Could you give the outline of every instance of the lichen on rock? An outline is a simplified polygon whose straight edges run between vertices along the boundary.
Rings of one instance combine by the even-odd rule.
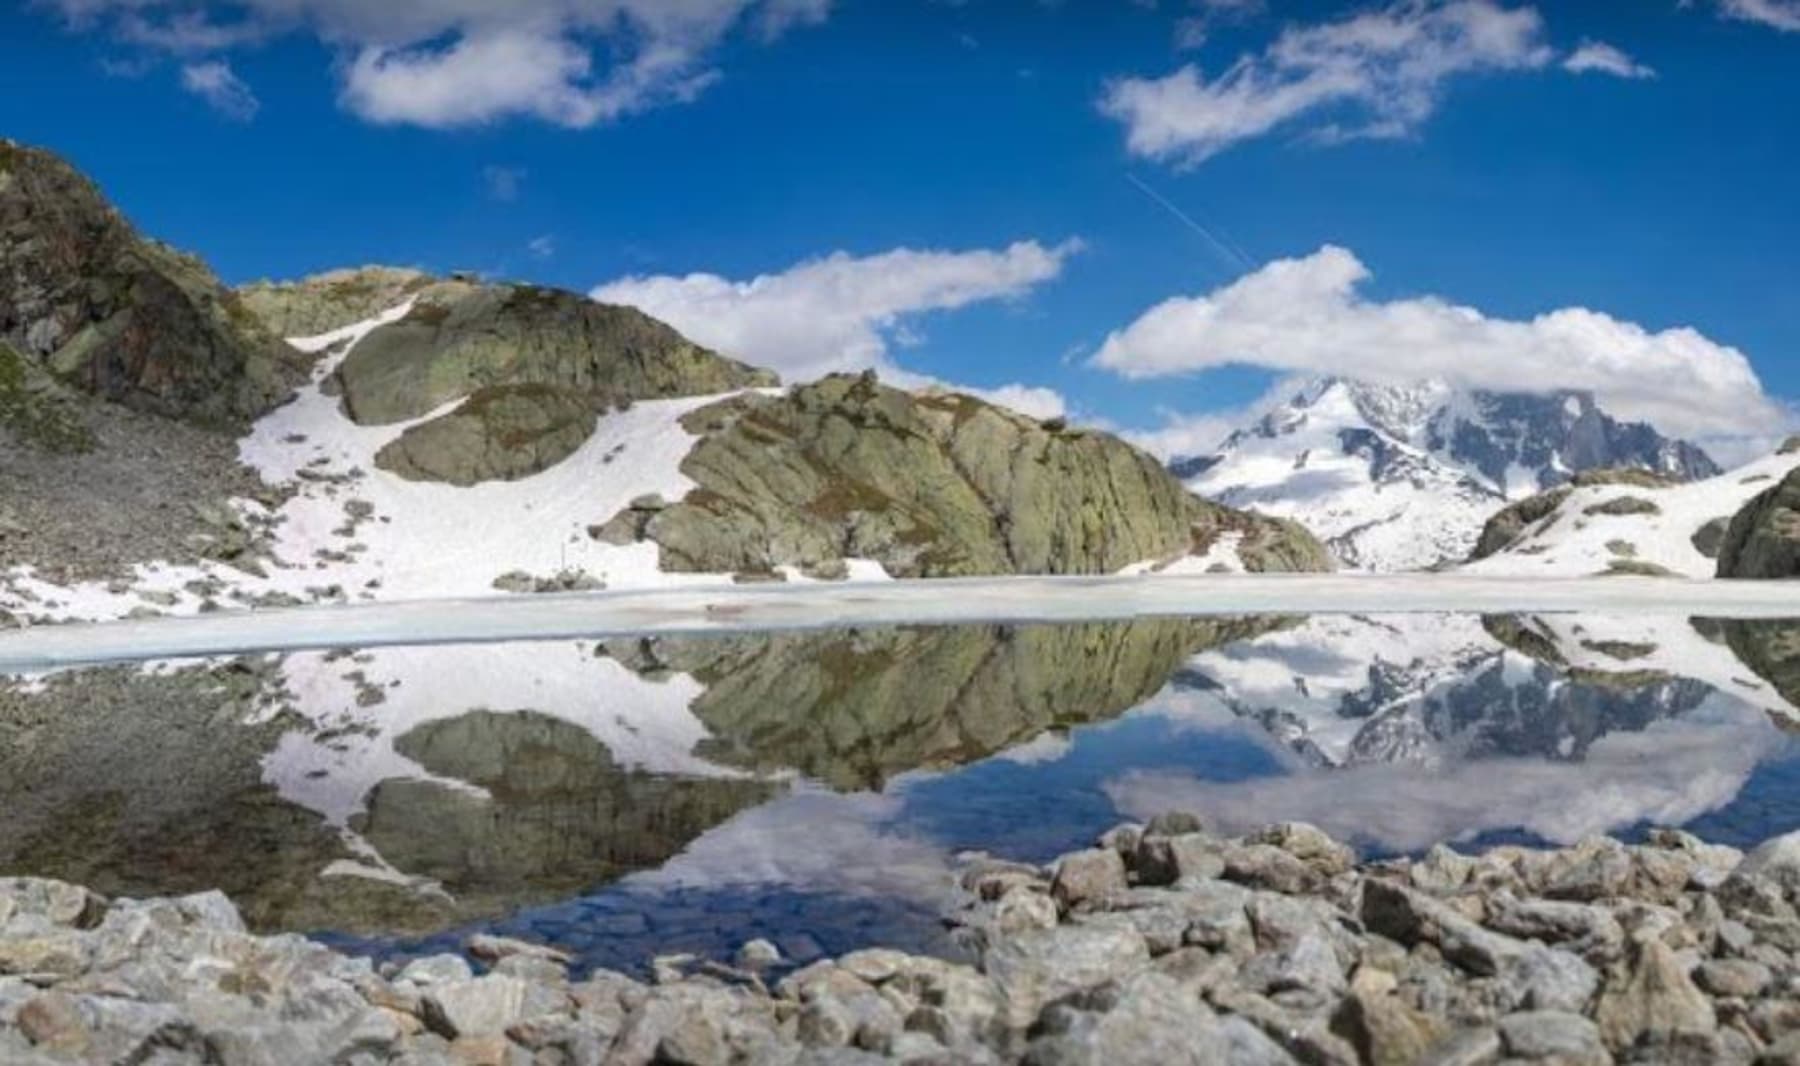
[[[599,409],[620,401],[709,394],[777,384],[775,375],[728,359],[692,343],[670,327],[632,308],[601,304],[576,293],[527,285],[478,285],[452,281],[421,293],[406,316],[372,330],[346,357],[336,373],[347,415],[362,425],[384,425],[419,417],[447,403],[496,386],[536,385],[588,399]]]
[[[881,385],[868,374],[831,376],[780,395],[744,394],[692,412],[682,424],[700,438],[681,468],[699,486],[684,499],[653,513],[624,514],[597,526],[597,535],[651,539],[661,546],[664,570],[697,572],[770,572],[784,567],[813,568],[846,558],[875,559],[897,578],[1016,573],[1071,574],[1115,572],[1131,564],[1203,552],[1222,536],[1235,535],[1247,566],[1268,570],[1326,570],[1331,562],[1323,546],[1294,524],[1235,511],[1192,497],[1154,458],[1105,433],[1047,425],[966,395],[937,391],[911,393]]]

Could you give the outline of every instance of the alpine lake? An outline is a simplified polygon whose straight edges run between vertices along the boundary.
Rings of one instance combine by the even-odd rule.
[[[684,952],[723,960],[748,939],[767,938],[795,963],[875,944],[958,958],[965,950],[942,920],[971,852],[1036,863],[1087,845],[1111,826],[1183,809],[1232,834],[1280,821],[1307,821],[1372,858],[1509,843],[1567,845],[1601,833],[1632,841],[1663,825],[1743,849],[1800,827],[1800,622],[1567,615],[1406,615],[1182,619],[1025,626],[880,627],[706,637],[387,647],[124,664],[0,680],[0,874],[65,879],[110,896],[150,897],[223,889],[255,932],[301,932],[340,950],[390,961],[458,949],[474,931],[551,943],[588,968],[645,973],[655,956]]]

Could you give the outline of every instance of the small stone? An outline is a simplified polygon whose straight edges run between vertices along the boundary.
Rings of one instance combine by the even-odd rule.
[[[1772,981],[1772,973],[1768,967],[1756,962],[1742,959],[1714,959],[1702,963],[1695,971],[1693,975],[1699,987],[1716,996],[1754,999]]]
[[[1508,1054],[1527,1059],[1549,1059],[1562,1066],[1608,1066],[1612,1060],[1594,1023],[1578,1014],[1550,1011],[1534,1011],[1507,1015],[1499,1020],[1498,1029],[1503,1047]]]
[[[1297,822],[1285,822],[1264,828],[1247,839],[1250,843],[1272,845],[1293,856],[1327,878],[1349,871],[1355,863],[1355,854],[1352,849],[1331,839],[1327,834],[1310,824]]]
[[[544,959],[564,965],[572,963],[572,957],[567,953],[552,947],[509,938],[481,934],[469,938],[465,943],[465,948],[470,955],[485,962],[492,963],[508,958],[520,956]]]
[[[473,979],[473,972],[468,963],[461,955],[439,954],[409,961],[395,976],[395,981],[406,981],[423,988],[467,981]]]
[[[1169,811],[1157,815],[1150,820],[1144,828],[1144,836],[1175,836],[1191,833],[1208,832],[1208,827],[1197,814],[1184,811]]]
[[[1100,901],[1125,893],[1127,886],[1125,866],[1117,851],[1110,849],[1091,849],[1064,856],[1059,862],[1052,883],[1051,892],[1057,903],[1066,909],[1085,902]]]
[[[92,1040],[86,1025],[74,1001],[66,995],[52,992],[38,996],[19,1007],[13,1023],[32,1044],[55,1054],[73,1057],[86,1055]]]
[[[1049,895],[1032,886],[1019,885],[1014,887],[993,903],[991,915],[993,928],[1000,933],[1014,933],[1027,930],[1053,928],[1058,924],[1059,916],[1057,905]]]
[[[423,997],[423,1016],[428,1027],[448,1039],[504,1033],[507,1028],[522,1020],[567,1009],[568,997],[511,976],[490,974],[473,980],[437,985],[426,990]]]
[[[1230,848],[1225,855],[1224,878],[1238,883],[1292,895],[1314,895],[1323,889],[1326,879],[1311,866],[1281,848],[1266,844],[1252,844]]]
[[[740,968],[753,972],[759,972],[779,964],[783,959],[778,947],[768,940],[759,938],[747,942],[741,946],[736,955],[736,963]]]
[[[1205,880],[1220,877],[1225,871],[1225,843],[1203,831],[1170,836],[1146,834],[1139,842],[1133,856],[1133,868],[1139,883],[1152,886],[1173,884],[1182,880]]]
[[[1404,1066],[1424,1060],[1425,1053],[1444,1038],[1447,1026],[1444,1021],[1416,1009],[1395,994],[1396,982],[1393,975],[1363,966],[1351,981],[1348,995],[1339,1006],[1333,1021],[1333,1029],[1352,1042],[1370,1066]]]
[[[1657,938],[1634,941],[1628,967],[1607,981],[1593,1015],[1608,1045],[1616,1049],[1628,1047],[1644,1034],[1680,1031],[1711,1032],[1717,1025],[1711,1001],[1696,987],[1674,952]]]

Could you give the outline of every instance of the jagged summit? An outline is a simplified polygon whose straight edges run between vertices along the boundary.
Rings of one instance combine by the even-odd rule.
[[[1310,381],[1251,425],[1231,434],[1212,455],[1179,459],[1171,466],[1196,492],[1232,506],[1249,507],[1298,520],[1326,539],[1348,565],[1377,570],[1425,569],[1464,558],[1487,518],[1506,503],[1567,483],[1578,471],[1610,468],[1642,469],[1683,481],[1717,475],[1719,468],[1699,447],[1662,436],[1648,425],[1616,421],[1585,392],[1505,393],[1457,389],[1439,380],[1395,387],[1330,376]]]

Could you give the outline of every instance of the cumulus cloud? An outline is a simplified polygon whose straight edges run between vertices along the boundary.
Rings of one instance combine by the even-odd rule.
[[[1461,387],[1508,391],[1573,389],[1591,391],[1614,416],[1651,422],[1663,431],[1707,441],[1778,433],[1792,414],[1767,396],[1746,355],[1686,327],[1656,331],[1585,308],[1566,308],[1521,321],[1501,319],[1432,296],[1384,302],[1365,299],[1358,290],[1371,273],[1351,251],[1328,245],[1308,257],[1278,260],[1206,295],[1171,298],[1149,309],[1128,326],[1109,335],[1091,362],[1131,379],[1163,377],[1230,365],[1245,365],[1306,374],[1339,374],[1395,385],[1435,377]]]
[[[363,0],[243,0],[229,4],[208,0],[48,0],[76,30],[104,30],[119,40],[154,51],[185,55],[218,53],[288,33],[308,33],[340,51],[341,103],[369,121],[441,128],[482,124],[513,117],[529,117],[569,127],[588,127],[652,107],[690,100],[719,77],[710,56],[739,27],[768,40],[794,26],[822,21],[829,13],[830,0],[515,0],[500,4],[469,0],[419,0],[409,3],[368,3]]]
[[[700,343],[781,373],[785,380],[804,382],[832,372],[875,369],[894,384],[915,388],[931,380],[899,368],[890,357],[891,346],[917,340],[912,332],[917,316],[995,300],[1016,299],[1060,275],[1064,262],[1081,248],[1076,240],[1048,247],[1036,241],[1019,241],[1003,249],[956,251],[899,249],[859,258],[844,252],[802,262],[784,271],[739,281],[708,273],[628,277],[597,286],[590,294],[599,301],[635,306],[673,326]],[[1062,399],[1048,389],[1011,385],[991,390],[968,390],[1042,418],[1063,413]]]
[[[1639,63],[1617,47],[1601,42],[1585,42],[1564,60],[1562,66],[1568,72],[1578,74],[1596,72],[1632,80],[1652,78],[1656,76],[1655,69]]]
[[[1401,0],[1388,6],[1327,23],[1286,28],[1261,54],[1246,55],[1210,81],[1191,63],[1162,78],[1124,77],[1108,83],[1099,105],[1103,113],[1125,124],[1129,150],[1138,155],[1193,166],[1237,143],[1289,126],[1325,140],[1409,135],[1434,112],[1446,83],[1459,75],[1541,69],[1556,57],[1543,38],[1543,20],[1532,7],[1509,8],[1490,0]]]
[[[260,102],[246,83],[238,77],[226,61],[207,61],[183,65],[181,72],[181,83],[184,90],[198,96],[219,113],[234,120],[247,122],[253,118],[260,108]]]
[[[1800,0],[1719,0],[1719,10],[1723,17],[1765,25],[1783,32],[1800,32]]]

